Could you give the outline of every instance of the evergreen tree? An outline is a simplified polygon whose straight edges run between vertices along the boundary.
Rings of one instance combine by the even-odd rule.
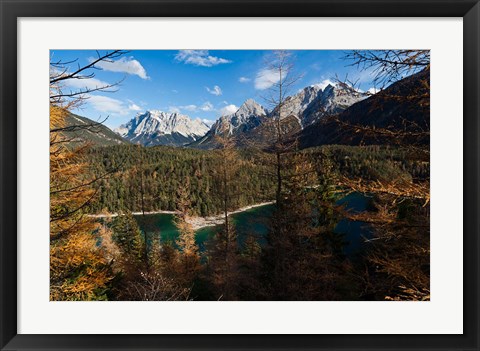
[[[125,263],[137,268],[141,267],[144,262],[144,258],[146,255],[145,251],[146,249],[144,237],[136,221],[131,213],[126,213],[124,214],[120,214],[113,222],[112,228],[113,232],[113,239],[122,252],[122,256]]]
[[[349,266],[342,252],[342,242],[337,241],[338,235],[333,232],[335,221],[332,210],[333,204],[331,193],[331,188],[322,184],[328,177],[324,174],[318,175],[314,166],[305,155],[298,154],[290,156],[288,169],[292,171],[285,179],[283,201],[281,205],[275,209],[271,222],[267,238],[268,242],[263,255],[263,279],[268,283],[265,298],[276,300],[332,300],[340,298],[336,287],[341,284],[343,269]]]

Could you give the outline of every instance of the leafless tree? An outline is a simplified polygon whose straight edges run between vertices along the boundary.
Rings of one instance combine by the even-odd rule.
[[[266,130],[268,130],[268,123],[272,124],[274,133],[272,149],[275,155],[274,163],[276,180],[276,202],[278,208],[281,205],[283,180],[284,162],[283,158],[284,154],[295,150],[297,143],[288,138],[289,130],[285,122],[287,117],[289,117],[284,105],[286,98],[290,95],[292,87],[302,76],[294,74],[294,59],[291,52],[280,50],[273,52],[271,56],[266,59],[266,68],[263,72],[271,77],[270,80],[271,85],[264,99],[272,111],[270,118],[270,122],[267,122]]]
[[[80,107],[88,98],[88,94],[96,91],[113,92],[112,88],[119,85],[120,81],[112,84],[100,85],[92,88],[87,86],[83,89],[66,91],[69,81],[78,79],[85,80],[95,77],[94,70],[99,69],[95,65],[102,61],[108,62],[124,54],[125,51],[117,50],[101,54],[97,50],[97,58],[85,66],[80,66],[78,62],[72,73],[70,68],[76,61],[51,60],[50,65],[49,96],[50,106],[50,152],[52,180],[50,190],[50,194],[53,200],[57,198],[75,198],[90,188],[90,196],[84,197],[84,201],[76,203],[75,207],[64,211],[51,213],[51,222],[59,222],[76,215],[90,204],[99,191],[91,189],[93,184],[114,174],[119,168],[112,169],[98,176],[80,178],[78,169],[81,163],[86,168],[84,157],[90,145],[84,143],[73,148],[67,146],[76,143],[77,138],[71,134],[80,130],[87,130],[93,133],[100,133],[102,124],[107,118],[101,121],[75,125],[67,124],[66,120],[71,109]],[[52,236],[52,240],[58,240],[74,228],[68,227],[60,230]],[[69,175],[60,182],[56,182],[53,177],[58,173],[64,175],[70,171]],[[72,224],[77,225],[81,221],[81,217]]]
[[[344,59],[353,62],[349,64],[363,70],[370,70],[374,76],[374,81],[375,85],[382,89],[394,82],[395,82],[421,70],[430,68],[430,50],[353,50],[345,54]]]
[[[53,53],[50,62],[50,75],[49,79],[50,91],[49,99],[50,105],[63,110],[70,110],[81,107],[84,102],[89,98],[89,94],[96,92],[112,93],[116,92],[123,79],[113,83],[108,83],[91,86],[91,84],[85,83],[85,87],[77,89],[72,89],[67,86],[70,81],[78,80],[86,82],[95,78],[95,71],[100,69],[97,65],[101,62],[110,62],[114,59],[124,55],[128,51],[118,50],[108,51],[104,53],[96,52],[97,56],[89,64],[82,66],[76,60],[70,61],[54,60]],[[53,134],[64,132],[71,132],[86,129],[93,132],[97,132],[98,127],[106,121],[108,117],[95,123],[75,125],[62,125],[51,127],[50,132]],[[58,139],[58,137],[53,138]]]

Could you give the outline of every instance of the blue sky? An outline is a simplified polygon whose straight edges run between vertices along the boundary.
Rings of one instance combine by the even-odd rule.
[[[199,118],[210,124],[223,114],[232,113],[248,98],[252,98],[261,104],[266,104],[261,96],[265,96],[271,81],[265,73],[266,62],[272,51],[247,50],[133,50],[109,63],[103,63],[95,70],[90,70],[96,75],[92,79],[70,81],[64,89],[70,91],[122,81],[117,91],[112,93],[94,92],[81,107],[73,112],[94,120],[102,120],[107,117],[106,125],[112,128],[117,127],[131,119],[138,113],[147,110],[158,110],[183,113],[193,118]],[[348,73],[349,80],[358,81],[360,89],[366,91],[373,87],[373,78],[370,72],[361,71],[354,67],[348,66],[349,62],[342,60],[345,51],[315,50],[292,51],[294,59],[294,74],[303,76],[290,91],[294,93],[304,87],[314,84],[326,84],[337,75],[343,80]],[[51,61],[66,61],[77,60],[68,70],[73,71],[78,65],[83,66],[98,54],[93,50],[51,50]]]

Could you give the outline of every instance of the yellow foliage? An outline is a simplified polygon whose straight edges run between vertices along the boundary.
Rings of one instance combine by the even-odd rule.
[[[85,209],[94,197],[95,192],[90,185],[92,181],[88,175],[88,164],[84,161],[85,145],[74,148],[68,142],[68,137],[54,130],[64,127],[67,111],[63,108],[51,104],[50,109],[50,244],[50,300],[96,300],[106,298],[105,292],[112,277],[104,250],[99,246],[96,232],[100,229],[94,219],[85,216]]]

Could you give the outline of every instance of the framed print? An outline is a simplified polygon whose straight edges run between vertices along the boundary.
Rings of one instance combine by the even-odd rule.
[[[406,349],[478,350],[478,233],[479,1],[372,1],[231,2],[213,1],[101,1],[38,1],[2,1],[2,71],[1,350],[48,349]]]

